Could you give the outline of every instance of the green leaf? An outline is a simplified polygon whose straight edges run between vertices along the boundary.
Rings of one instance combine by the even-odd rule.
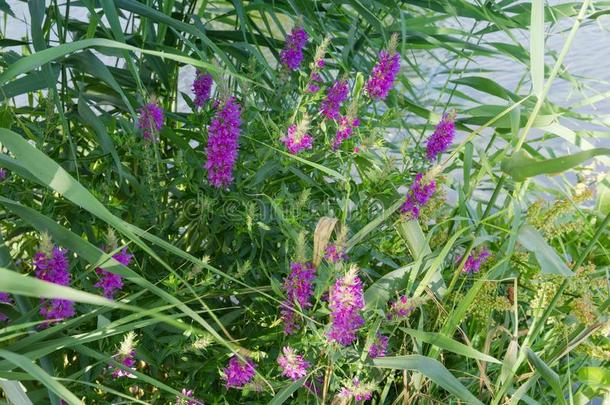
[[[528,224],[524,224],[519,231],[517,239],[520,244],[526,249],[534,254],[541,268],[541,272],[545,274],[552,274],[566,276],[573,276],[574,274],[567,266],[564,261],[557,254],[553,248],[549,246],[541,234],[532,226]]]
[[[534,352],[530,348],[526,348],[526,354],[528,359],[532,364],[545,381],[549,384],[555,393],[556,399],[560,404],[564,404],[565,402],[561,385],[561,381],[558,375]]]
[[[504,159],[501,164],[502,171],[509,175],[516,181],[523,181],[527,178],[543,174],[557,174],[563,172],[583,163],[596,156],[603,155],[610,155],[610,148],[595,148],[570,155],[549,159],[539,160],[533,158],[522,149],[518,151],[511,156]]]
[[[493,363],[501,364],[501,362],[493,357],[478,351],[471,347],[456,341],[440,333],[428,332],[406,328],[402,328],[400,329],[419,340],[436,346],[442,349],[471,358]]]
[[[586,384],[596,389],[602,389],[606,388],[610,386],[610,371],[608,368],[600,367],[584,367],[578,371],[577,375],[579,380],[584,384]]]
[[[296,381],[295,381],[281,389],[269,403],[269,405],[278,405],[282,404],[297,390],[302,386],[305,381],[305,377],[304,377]]]
[[[483,404],[464,386],[439,361],[420,355],[405,355],[407,356],[386,357],[373,359],[374,366],[384,368],[416,371],[424,375],[436,384],[467,403],[478,404]]]
[[[531,10],[530,37],[530,66],[533,91],[537,96],[542,93],[544,85],[544,72],[545,68],[544,59],[544,4],[545,0],[533,0]]]
[[[127,50],[142,53],[176,61],[185,64],[206,69],[215,72],[229,75],[250,82],[255,83],[266,88],[264,84],[255,82],[245,76],[222,69],[215,65],[196,59],[172,53],[143,49],[126,44],[111,40],[99,38],[91,38],[67,43],[51,48],[46,49],[20,59],[8,66],[0,76],[0,85],[4,85],[12,79],[19,75],[30,71],[45,64],[74,52],[84,49],[96,47],[102,47]]]
[[[84,403],[80,400],[65,387],[48,374],[41,368],[35,364],[28,358],[22,355],[14,353],[4,350],[0,350],[0,356],[19,367],[29,374],[71,405],[84,405]]]
[[[114,302],[103,297],[74,289],[70,287],[60,285],[30,277],[21,275],[13,271],[4,268],[0,268],[0,291],[24,296],[48,298],[57,298],[96,305],[109,306],[117,306]]]

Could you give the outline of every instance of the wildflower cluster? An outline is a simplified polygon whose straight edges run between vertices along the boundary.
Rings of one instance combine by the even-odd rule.
[[[193,91],[195,95],[194,105],[198,107],[201,107],[210,99],[211,95],[211,90],[213,82],[213,77],[209,74],[205,74],[200,71],[197,71],[197,75],[195,80],[193,83]]]
[[[298,315],[295,311],[294,305],[298,304],[301,309],[308,309],[311,305],[310,300],[313,294],[313,281],[315,280],[316,270],[311,262],[301,263],[295,262],[290,264],[290,273],[284,280],[284,288],[287,298],[282,305],[281,313],[284,324],[284,332],[287,334],[293,334],[298,328]]]
[[[34,256],[33,260],[37,278],[45,281],[64,286],[69,286],[71,277],[69,271],[69,262],[66,256],[66,252],[58,247],[53,245],[48,235],[44,234],[42,238],[40,249]],[[55,298],[53,299],[41,299],[40,313],[47,321],[42,326],[47,326],[51,323],[64,319],[69,318],[75,315],[74,302],[69,300]]]
[[[303,58],[303,49],[307,42],[309,37],[305,30],[301,27],[297,27],[293,28],[290,34],[286,37],[285,48],[281,51],[280,56],[281,63],[289,70],[297,70],[301,63]]]
[[[292,348],[288,347],[284,347],[282,350],[282,354],[278,355],[277,361],[280,366],[282,370],[282,375],[296,381],[297,380],[305,376],[309,367],[309,363],[300,355],[296,354]]]
[[[229,362],[226,368],[223,369],[223,378],[226,382],[225,384],[227,388],[240,388],[244,386],[252,380],[256,372],[255,371],[256,366],[252,360],[248,359],[244,361],[241,360],[236,356],[230,358]]]
[[[462,272],[469,274],[478,273],[480,270],[482,265],[487,261],[491,254],[487,248],[483,248],[478,252],[472,252],[467,258],[465,262],[463,267]],[[457,262],[461,262],[462,258],[460,257]]]
[[[217,188],[226,188],[233,182],[233,169],[237,158],[238,150],[238,141],[240,134],[241,116],[241,108],[234,98],[230,98],[222,104],[218,106],[215,118],[212,120],[208,130],[207,161],[204,168],[208,171],[208,179],[211,185]]]
[[[434,180],[426,182],[422,173],[418,173],[407,194],[406,200],[401,207],[401,212],[408,215],[410,218],[415,219],[419,218],[421,208],[423,208],[428,202],[436,190],[436,184]]]
[[[357,268],[353,265],[348,272],[337,280],[330,293],[329,307],[331,310],[331,325],[327,335],[330,340],[345,346],[353,343],[356,339],[356,333],[364,324],[364,320],[360,314],[364,307],[363,285],[357,274]]]
[[[163,110],[156,102],[152,102],[145,105],[140,108],[140,114],[138,122],[138,126],[142,131],[143,137],[147,140],[155,142],[157,141],[157,135],[163,127],[164,121],[164,115]]]

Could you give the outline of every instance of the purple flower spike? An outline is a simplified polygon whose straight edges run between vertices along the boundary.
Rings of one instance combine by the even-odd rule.
[[[340,115],[340,107],[344,100],[348,97],[349,93],[349,87],[347,81],[343,80],[337,80],[330,89],[329,89],[325,100],[322,101],[321,106],[321,111],[324,116],[329,119],[338,119]]]
[[[255,374],[256,365],[248,358],[244,364],[238,357],[234,356],[229,361],[227,367],[223,369],[223,379],[226,379],[226,388],[238,388],[242,387],[251,381]]]
[[[364,320],[359,312],[364,309],[364,298],[362,282],[357,275],[357,269],[353,266],[345,276],[338,279],[331,290],[329,306],[331,310],[331,326],[327,334],[329,340],[334,341],[342,345],[346,346],[352,343],[357,339],[356,335],[360,327],[364,325]]]
[[[198,107],[202,107],[210,98],[213,81],[211,74],[204,74],[198,71],[197,76],[193,84],[193,90],[195,97],[194,104]]]
[[[439,155],[445,152],[451,144],[455,135],[455,129],[454,114],[444,114],[440,122],[436,125],[434,133],[428,138],[426,149],[426,155],[428,160],[432,161]]]
[[[200,400],[194,398],[194,393],[192,390],[188,390],[184,387],[181,392],[183,396],[177,396],[176,398],[175,405],[204,405],[204,402]],[[186,397],[190,399],[186,399],[184,397]]]
[[[339,261],[343,261],[348,260],[347,254],[343,251],[342,247],[338,246],[335,244],[330,244],[326,246],[324,258],[330,262],[335,263]]]
[[[468,274],[478,273],[480,271],[481,267],[487,260],[491,255],[489,251],[484,247],[479,253],[473,252],[467,258],[463,268],[462,272]],[[461,261],[461,257],[458,258],[458,262]]]
[[[346,140],[351,136],[354,127],[358,127],[360,125],[360,121],[358,118],[352,119],[347,116],[341,116],[339,120],[339,127],[336,134],[335,140],[333,142],[332,149],[337,150],[345,140]]]
[[[298,126],[294,124],[289,127],[287,132],[287,136],[280,139],[284,144],[288,150],[292,154],[296,154],[303,150],[307,149],[311,149],[313,145],[313,137],[306,133],[302,133],[298,130]]]
[[[316,270],[311,262],[303,263],[295,262],[290,264],[290,274],[284,280],[284,287],[287,297],[286,301],[281,306],[281,316],[284,323],[284,332],[287,334],[293,334],[298,328],[299,315],[294,310],[294,304],[297,303],[303,309],[307,309],[312,305],[310,300],[314,292],[313,282],[316,276]]]
[[[96,273],[100,276],[100,280],[93,286],[103,289],[103,293],[106,298],[113,299],[115,292],[123,287],[122,275],[112,273],[101,268],[97,268]],[[112,256],[114,259],[125,266],[129,265],[133,256],[127,253],[127,248],[125,247],[118,253]]]
[[[64,286],[68,286],[70,283],[69,262],[66,256],[66,252],[55,246],[49,247],[48,245],[44,250],[35,254],[34,261],[35,272],[38,279]],[[41,303],[40,314],[49,321],[40,326],[45,327],[52,322],[57,321],[71,317],[75,315],[74,302],[68,300],[58,299],[41,299]],[[42,244],[49,245],[50,242]]]
[[[153,142],[157,141],[157,135],[163,127],[164,121],[164,113],[162,108],[155,103],[150,103],[140,107],[140,116],[138,122],[138,126],[142,131],[144,138]]]
[[[283,354],[278,355],[277,361],[282,369],[282,375],[296,381],[306,375],[309,364],[301,355],[296,354],[292,348],[288,347],[283,347]]]
[[[408,316],[412,312],[414,308],[409,302],[407,296],[402,295],[395,301],[390,304],[390,309],[387,315],[388,320],[399,320]]]
[[[235,102],[235,98],[230,98],[226,102],[217,112],[208,129],[207,160],[205,167],[208,172],[208,179],[211,185],[217,188],[226,188],[233,182],[233,170],[238,154],[238,140],[240,135],[241,113],[239,104]]]
[[[400,57],[398,53],[384,51],[382,50],[379,54],[379,60],[373,69],[370,77],[366,85],[366,91],[370,98],[374,100],[381,100],[385,99],[392,88],[397,75],[400,69]]]
[[[0,303],[11,305],[13,304],[13,302],[9,294],[4,292],[0,292]],[[5,314],[0,312],[0,322],[3,322],[9,319]]]
[[[420,210],[422,208],[426,205],[436,190],[436,184],[433,180],[426,184],[422,184],[423,177],[423,173],[418,173],[415,178],[415,180],[411,186],[407,194],[406,199],[401,208],[401,212],[408,215],[413,219],[419,218]]]
[[[0,182],[4,181],[8,175],[6,170],[4,168],[0,168]]]
[[[369,350],[369,356],[372,358],[385,357],[389,339],[386,335],[385,336],[378,332],[377,333],[375,339]]]
[[[286,36],[285,45],[284,49],[280,53],[280,60],[283,65],[290,70],[296,70],[301,64],[303,57],[303,49],[308,40],[308,35],[302,27],[294,27],[289,35]]]

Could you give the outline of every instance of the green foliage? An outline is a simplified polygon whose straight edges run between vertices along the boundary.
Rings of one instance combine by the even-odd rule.
[[[8,174],[0,183],[0,291],[12,294],[10,303],[0,303],[0,352],[0,400],[28,403],[176,403],[188,389],[207,404],[244,403],[339,403],[343,387],[371,387],[373,403],[566,403],[608,396],[610,223],[608,176],[585,164],[607,162],[608,148],[594,148],[588,137],[607,137],[607,132],[569,130],[608,121],[578,109],[604,100],[603,95],[588,96],[568,107],[547,97],[555,80],[570,80],[578,92],[586,88],[563,63],[578,29],[607,15],[608,2],[468,1],[152,1],[118,0],[48,2],[33,0],[27,2],[28,27],[21,38],[0,35],[0,165]],[[218,110],[211,101],[197,109],[191,87],[195,68],[213,76],[213,101],[233,96],[243,109],[234,183],[220,190],[207,180],[209,127]],[[330,289],[354,265],[364,285],[364,324],[352,345],[328,342]],[[292,335],[283,334],[284,280],[295,261],[317,265],[311,307],[294,306],[302,328]],[[43,232],[68,252],[72,279],[69,287],[36,280],[34,260]],[[336,151],[332,147],[339,124],[320,115],[320,104],[330,83],[342,77],[349,81],[350,94],[341,111],[362,121]],[[380,52],[395,39],[402,69],[387,99],[373,102],[365,87]],[[448,151],[435,161],[426,160],[426,142],[444,113],[456,110],[458,134]],[[286,35],[298,24],[310,35],[301,68],[291,73],[279,63]],[[417,219],[401,213],[405,194],[419,172],[438,188]],[[154,100],[165,110],[165,124],[156,143],[144,139],[137,123],[140,107]],[[227,388],[221,374],[231,356],[256,362],[256,377],[241,389]],[[509,60],[522,69],[523,80],[510,89],[477,64],[484,59]],[[62,298],[76,302],[76,316],[45,326],[39,313],[44,298]],[[282,375],[276,359],[288,345],[311,363],[306,376],[293,381]],[[307,121],[314,148],[289,154],[281,140],[290,125]],[[105,298],[97,285],[102,270],[122,276],[124,285],[113,301]],[[306,92],[317,58],[324,58],[320,92]],[[559,53],[545,49],[545,35],[560,29],[566,41]],[[379,333],[390,338],[386,357],[371,358],[369,352]],[[390,303],[408,297],[409,314],[390,320]],[[5,24],[16,24],[13,2],[0,1]],[[336,263],[323,256],[330,243],[349,257]],[[490,252],[479,270],[468,274],[469,259]],[[112,256],[125,248],[134,256],[128,266]],[[577,152],[555,153],[557,143],[583,148]],[[125,366],[120,355],[135,352],[134,367]],[[525,30],[530,36],[529,51],[516,38]],[[113,378],[116,369],[130,372],[133,378]]]

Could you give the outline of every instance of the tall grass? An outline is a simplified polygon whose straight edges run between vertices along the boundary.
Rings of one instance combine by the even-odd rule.
[[[370,384],[371,403],[583,403],[610,395],[608,326],[610,187],[608,177],[607,116],[587,107],[605,102],[607,83],[572,76],[566,59],[581,28],[603,23],[610,2],[480,1],[141,1],[132,0],[28,1],[25,37],[13,37],[23,4],[0,1],[3,16],[0,61],[0,166],[8,173],[0,185],[0,291],[12,294],[10,304],[0,306],[7,319],[0,324],[0,400],[16,403],[175,403],[190,390],[207,404],[242,403],[340,403],[342,388]],[[221,106],[195,108],[191,85],[197,68],[213,76],[213,100],[231,95],[242,105],[242,126],[233,184],[220,190],[210,185],[205,168],[210,123]],[[364,324],[352,345],[329,343],[330,291],[353,264],[364,285]],[[287,299],[283,281],[293,263],[312,261],[317,268],[311,305],[293,308],[303,327],[294,335],[284,335],[281,313]],[[351,91],[342,114],[355,99],[361,123],[336,151],[331,148],[338,125],[317,112],[329,84],[344,77]],[[35,278],[34,256],[45,233],[68,254],[72,279],[68,287]],[[395,34],[402,68],[387,99],[372,103],[364,88],[372,69]],[[401,213],[406,193],[419,172],[436,182],[438,191],[417,219]],[[456,112],[457,136],[448,152],[431,162],[426,159],[426,142],[445,113]],[[310,36],[301,69],[289,73],[278,61],[292,27],[301,25]],[[303,120],[308,112],[315,145],[299,154],[289,154],[281,140],[289,125]],[[241,389],[227,388],[221,373],[232,356],[257,363],[254,379]],[[166,114],[157,142],[146,141],[137,125],[142,105],[156,101]],[[42,299],[62,298],[76,302],[76,316],[46,325],[39,314]],[[282,375],[276,359],[288,345],[311,363],[306,375],[293,381]],[[323,89],[314,95],[304,92],[316,50],[326,37],[330,40],[321,72]],[[503,87],[496,72],[479,67],[486,61],[508,61],[522,75],[513,88]],[[104,298],[96,285],[102,269],[123,276],[124,286],[113,300]],[[136,334],[135,365],[128,366],[117,353],[131,331]],[[572,83],[577,100],[561,104],[553,94],[558,82]],[[389,319],[391,305],[401,296],[409,297],[410,313],[401,319]],[[372,358],[368,352],[378,332],[390,338],[386,356]],[[478,272],[465,274],[468,260],[488,250],[491,255]],[[323,254],[330,243],[344,250],[347,257],[335,264]],[[112,258],[125,246],[134,257],[128,266]],[[551,34],[565,38],[557,52],[544,45]],[[127,378],[112,377],[116,369],[131,375]],[[116,233],[114,247],[108,241],[108,231]]]

